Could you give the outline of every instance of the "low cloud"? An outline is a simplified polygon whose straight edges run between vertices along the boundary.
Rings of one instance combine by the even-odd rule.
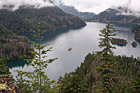
[[[15,10],[19,8],[20,6],[25,5],[31,5],[35,7],[36,8],[46,7],[55,6],[51,1],[53,1],[58,5],[62,4],[75,7],[78,11],[83,12],[92,12],[98,14],[103,11],[109,8],[116,7],[114,8],[120,7],[124,7],[128,9],[130,11],[126,12],[123,12],[119,14],[126,15],[132,15],[139,16],[140,14],[140,0],[0,0],[0,9],[3,9],[9,7],[11,9],[12,6],[12,10]]]
[[[116,8],[115,6],[115,9],[119,11],[116,15],[125,15],[129,16],[127,15],[133,16],[140,17],[140,12],[139,11],[135,11],[131,9],[128,7],[122,7]]]
[[[50,0],[0,0],[0,9],[11,8],[13,10],[15,10],[19,8],[20,6],[25,5],[30,5],[35,7],[36,8],[47,7],[54,6],[53,2],[52,4]]]
[[[131,11],[133,11],[133,13],[128,13],[130,12],[126,13],[121,13],[124,14],[135,14],[139,15],[140,10],[140,6],[139,3],[140,5],[140,0],[53,0],[57,2],[57,4],[63,3],[64,5],[73,6],[79,11],[88,12],[92,12],[98,14],[103,11],[109,8],[116,7],[116,8],[119,7],[125,7]]]

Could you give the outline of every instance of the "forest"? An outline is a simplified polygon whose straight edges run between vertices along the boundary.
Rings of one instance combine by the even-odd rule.
[[[31,58],[32,55],[27,51],[29,51],[33,50],[29,45],[27,42],[28,42],[28,38],[24,36],[19,36],[14,33],[10,30],[9,30],[2,25],[0,25],[0,58],[4,60],[5,60],[5,62],[9,61],[10,60],[15,60],[25,58]],[[24,56],[26,55],[27,57]]]
[[[139,0],[126,0],[122,1],[106,0],[105,2],[98,0],[30,0],[0,0],[0,93],[140,93],[140,55],[139,51],[140,35],[140,13]]]
[[[62,83],[62,85],[60,89],[62,91],[59,93],[94,93],[92,92],[99,93],[139,93],[140,91],[140,77],[139,79],[140,73],[140,59],[138,58],[134,58],[133,56],[129,57],[128,57],[124,55],[120,56],[121,55],[117,56],[113,55],[112,49],[115,49],[115,47],[111,45],[110,41],[111,39],[110,35],[111,36],[115,36],[114,32],[112,31],[115,31],[113,27],[109,25],[104,29],[100,32],[103,33],[99,35],[104,37],[99,39],[102,41],[99,43],[99,47],[101,47],[104,49],[101,51],[93,53],[89,53],[85,58],[84,62],[80,64],[82,65],[76,69],[75,70],[74,72],[66,73],[64,77],[60,77],[58,81],[60,83]]]
[[[118,93],[116,92],[123,93],[139,93],[140,91],[140,77],[139,79],[140,73],[140,58],[128,57],[124,55],[120,56],[121,55],[115,56],[112,50],[115,49],[115,46],[111,44],[111,42],[114,36],[116,36],[115,31],[116,31],[114,27],[113,26],[109,24],[102,30],[101,30],[99,35],[101,38],[100,37],[99,47],[103,50],[99,51],[96,51],[92,53],[89,53],[85,58],[84,62],[81,63],[81,66],[76,68],[75,71],[68,73],[65,74],[63,78],[62,76],[56,81],[52,80],[48,78],[44,71],[47,68],[48,64],[52,63],[55,60],[57,60],[57,58],[49,59],[45,61],[41,61],[42,59],[48,57],[44,55],[48,53],[47,52],[51,51],[53,49],[51,47],[46,50],[44,50],[44,48],[49,45],[40,45],[41,42],[43,38],[42,35],[47,31],[41,31],[39,27],[40,23],[38,26],[38,30],[34,32],[36,40],[38,40],[38,43],[32,41],[34,48],[38,50],[38,52],[34,51],[30,51],[31,54],[35,55],[34,60],[32,59],[26,59],[35,70],[32,72],[27,72],[20,70],[15,71],[18,73],[17,77],[17,81],[14,81],[21,90],[24,93],[33,93],[38,91],[41,93],[47,92],[48,93],[94,93],[92,92],[101,93]],[[5,69],[1,70],[0,71],[0,75],[7,74],[9,74],[8,68],[4,65],[4,63],[3,59],[0,59],[1,64],[0,66]],[[31,78],[30,79],[22,78],[23,77]]]
[[[1,24],[6,28],[17,34],[21,34],[33,32],[31,31],[36,30],[36,25],[39,21],[41,23],[41,27],[40,27],[42,30],[53,31],[59,28],[63,28],[70,27],[68,28],[75,27],[82,27],[86,25],[86,23],[77,17],[73,16],[74,15],[67,14],[57,7],[47,7],[39,9],[32,8],[32,6],[21,6],[18,10],[14,11],[12,11],[4,9],[0,9],[0,24]]]

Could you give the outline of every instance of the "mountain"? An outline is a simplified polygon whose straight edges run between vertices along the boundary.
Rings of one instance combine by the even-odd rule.
[[[86,21],[87,20],[94,17],[96,15],[94,13],[84,12],[80,12],[73,7],[71,6],[66,6],[62,4],[57,6],[65,12],[69,14],[71,14],[80,18],[81,19]]]
[[[101,86],[101,82],[105,81],[106,80],[101,80],[99,76],[100,73],[96,69],[100,67],[98,66],[102,63],[99,61],[100,59],[101,58],[96,56],[98,55],[89,53],[85,58],[84,62],[80,64],[82,65],[81,66],[76,68],[75,71],[68,73],[65,74],[64,77],[60,77],[58,83],[62,84],[61,88],[60,86],[60,91],[63,93],[97,93],[95,92],[99,90],[96,89]],[[112,73],[117,72],[116,76],[115,74],[114,76],[119,79],[116,79],[117,85],[113,87],[116,87],[111,89],[117,93],[138,93],[140,92],[136,92],[139,90],[140,80],[136,80],[134,79],[139,78],[140,70],[140,60],[135,58],[132,57],[134,56],[129,57],[123,56],[114,56],[114,60],[119,63],[117,63],[115,68],[113,69]],[[103,92],[96,92],[98,93],[102,93]],[[118,91],[115,91],[116,89]],[[109,93],[111,92],[106,92]],[[105,71],[104,73],[106,73]],[[100,89],[99,91],[101,91]],[[105,75],[104,76],[105,78]]]
[[[13,31],[15,33],[19,34],[29,32],[35,30],[38,22],[42,23],[41,24],[41,30],[46,30],[50,31],[55,30],[59,28],[76,27],[81,27],[86,25],[86,23],[77,17],[73,16],[74,15],[67,14],[57,7],[58,6],[49,7],[35,8],[34,6],[24,5],[25,6],[20,6],[20,8],[14,11],[11,11],[8,6],[8,9],[1,9],[0,12],[0,24],[1,24],[9,30]],[[15,6],[10,5],[13,7]]]
[[[34,50],[26,43],[28,40],[29,39],[23,36],[18,36],[14,33],[6,28],[2,25],[0,23],[0,59],[1,57],[3,58],[7,61],[8,60],[12,60],[18,58],[23,58],[25,54],[26,56],[27,54],[27,57],[31,56],[31,55],[28,51]]]
[[[118,24],[118,25],[131,26],[137,25],[140,21],[140,17],[136,16],[135,13],[127,8],[121,7],[117,8],[113,8],[115,9],[111,8],[110,8],[104,11],[93,17],[90,21],[102,22],[109,23],[107,22],[111,23]]]
[[[4,27],[1,23],[0,26],[0,38],[4,37],[4,36],[8,37],[10,34],[12,37],[13,33],[13,32]]]

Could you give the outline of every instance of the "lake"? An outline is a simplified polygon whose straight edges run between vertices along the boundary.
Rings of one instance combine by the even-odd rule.
[[[60,31],[54,31],[48,32],[45,36],[44,34],[44,39],[42,43],[43,44],[50,44],[49,48],[50,47],[53,47],[52,51],[49,53],[48,54],[49,58],[57,58],[59,59],[53,62],[54,63],[49,64],[47,69],[45,71],[49,77],[49,78],[53,79],[57,79],[61,76],[63,76],[66,72],[70,72],[75,70],[78,67],[76,66],[80,66],[81,62],[83,62],[86,55],[89,53],[100,50],[98,47],[100,29],[101,31],[105,26],[107,24],[95,22],[87,22],[87,26],[77,29],[70,29],[72,30],[66,29],[64,30],[60,29]],[[127,46],[123,47],[118,47],[120,46],[115,47],[118,49],[114,50],[116,56],[117,55],[125,55],[129,56],[134,55],[132,56],[136,57],[140,56],[140,44],[135,48],[132,47],[131,44],[134,40],[134,35],[130,30],[130,28],[125,27],[115,26],[117,35],[116,37],[124,39],[126,39],[128,42]],[[11,73],[15,78],[16,74],[14,71],[17,70],[31,71],[34,69],[27,64],[27,63],[22,60],[18,60],[18,61],[14,62],[16,61],[8,62],[7,64],[10,70]],[[67,50],[71,47],[73,49],[70,51]],[[32,37],[31,35],[30,37]]]

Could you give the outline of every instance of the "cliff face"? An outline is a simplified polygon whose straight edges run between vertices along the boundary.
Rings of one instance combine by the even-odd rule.
[[[90,21],[103,22],[108,23],[112,23],[120,25],[128,26],[132,26],[137,25],[140,21],[140,17],[135,17],[137,16],[132,15],[132,11],[127,10],[129,9],[119,7],[118,9],[112,9],[110,8],[93,17]]]
[[[15,33],[22,34],[20,33],[25,33],[36,29],[37,23],[39,22],[41,23],[41,27],[40,27],[42,30],[46,30],[50,31],[54,30],[58,28],[75,27],[81,27],[86,25],[86,23],[77,17],[73,16],[74,15],[67,14],[60,9],[56,6],[50,7],[46,7],[38,9],[35,8],[30,6],[26,7],[25,6],[21,6],[18,10],[12,11],[11,11],[4,9],[0,10],[0,24],[1,24],[7,28]]]

